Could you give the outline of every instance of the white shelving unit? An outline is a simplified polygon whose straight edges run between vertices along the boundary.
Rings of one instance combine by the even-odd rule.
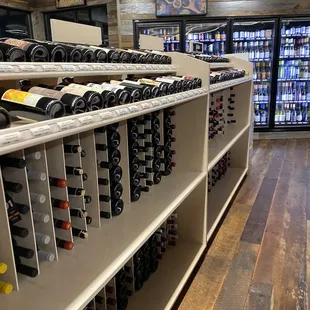
[[[124,171],[122,183],[124,188],[123,198],[125,205],[122,215],[108,219],[100,219],[99,190],[95,183],[87,189],[92,192],[93,202],[84,206],[94,220],[88,227],[89,238],[85,240],[74,238],[74,248],[71,252],[57,248],[52,243],[50,250],[55,252],[57,260],[51,263],[34,261],[32,265],[40,267],[40,275],[33,279],[16,273],[2,179],[0,177],[0,259],[9,265],[8,272],[0,276],[0,280],[12,283],[15,290],[10,296],[0,295],[1,309],[46,310],[64,309],[69,310],[83,309],[113,278],[116,274],[171,214],[177,210],[179,240],[176,247],[168,251],[160,263],[158,271],[150,278],[141,291],[130,297],[128,309],[136,310],[143,309],[158,310],[171,308],[206,247],[207,243],[230,201],[248,170],[248,159],[252,89],[252,64],[228,54],[231,62],[227,64],[209,64],[179,53],[170,53],[173,65],[76,64],[5,63],[0,65],[0,79],[5,87],[16,87],[18,80],[26,76],[34,81],[55,84],[60,77],[71,76],[78,82],[93,79],[97,81],[112,78],[124,78],[126,74],[151,75],[188,75],[202,78],[203,88],[122,106],[25,125],[16,126],[0,131],[0,155],[12,154],[21,158],[39,150],[43,155],[39,166],[49,175],[65,177],[63,149],[63,141],[79,141],[89,157],[81,162],[88,175],[97,178],[96,164],[95,137],[94,129],[118,122],[121,139],[120,149],[122,154],[121,165]],[[176,153],[173,159],[177,164],[171,175],[163,178],[161,183],[151,187],[150,193],[145,193],[138,202],[130,203],[130,195],[127,134],[127,119],[172,107],[176,114],[174,118],[176,142],[172,145]],[[235,106],[236,125],[227,125],[226,134],[208,142],[210,94],[220,91],[226,96],[225,92],[232,87],[236,95]],[[228,150],[232,152],[231,167],[216,188],[208,195],[208,173]],[[237,68],[247,71],[247,77],[209,86],[210,69]],[[36,251],[36,246],[33,242],[33,232],[36,227],[29,216],[28,223],[31,239],[27,245]],[[36,187],[36,191],[44,192],[48,198],[52,194],[47,187],[41,188]],[[49,201],[44,207],[52,216],[54,211]],[[51,236],[55,235],[54,227],[47,229]],[[69,232],[65,240],[70,240],[73,235]],[[29,201],[29,193],[25,190],[25,196]],[[26,188],[29,183],[25,177]],[[64,197],[65,193],[56,193]],[[68,213],[64,218],[70,219]]]

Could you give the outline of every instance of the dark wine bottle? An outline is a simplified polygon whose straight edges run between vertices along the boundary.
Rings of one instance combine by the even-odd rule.
[[[95,62],[96,58],[95,54],[90,48],[79,45],[75,46],[82,52],[82,62],[87,63],[91,63]]]
[[[4,108],[0,106],[0,129],[4,129],[10,127],[11,123],[11,118],[8,111]]]
[[[64,230],[70,230],[72,228],[72,224],[70,222],[61,220],[59,219],[55,219],[54,217],[54,226],[57,228]]]
[[[100,216],[101,218],[110,219],[111,217],[111,216],[110,212],[102,211],[100,212]]]
[[[162,82],[174,85],[175,89],[175,92],[181,92],[182,90],[182,81],[173,79],[172,78],[164,77],[158,77],[157,76],[156,81],[161,82]]]
[[[49,54],[49,58],[51,62],[66,62],[68,58],[67,52],[63,46],[41,41],[30,39],[24,39],[23,41],[39,44],[45,47]]]
[[[9,191],[15,193],[20,193],[23,189],[23,188],[22,184],[13,182],[11,182],[3,180],[3,184],[6,191]]]
[[[64,151],[65,153],[74,154],[81,153],[82,151],[82,147],[79,145],[73,145],[65,144],[64,147]]]
[[[72,232],[73,236],[74,236],[78,237],[82,239],[86,239],[88,238],[88,234],[87,231],[79,229],[72,227]]]
[[[110,169],[110,179],[115,182],[118,183],[122,178],[123,172],[121,167],[119,166],[115,166]]]
[[[22,204],[21,204],[14,202],[14,207],[16,210],[17,211],[21,213],[22,214],[28,214],[30,210],[29,206]]]
[[[68,93],[64,93],[60,91],[55,90],[42,87],[40,87],[22,86],[21,90],[30,92],[31,93],[51,98],[56,99],[60,101],[64,104],[65,108],[67,114],[76,114],[83,113],[87,111],[87,105],[86,101],[83,97]]]
[[[17,272],[33,278],[34,278],[38,275],[38,271],[37,268],[35,268],[22,264],[21,259],[19,257],[15,257],[16,269]]]
[[[1,39],[4,43],[16,46],[20,48],[25,52],[27,61],[34,62],[48,62],[49,60],[49,54],[46,48],[43,46],[39,44],[20,40],[11,38],[7,38],[9,39]]]
[[[139,186],[135,187],[134,185],[132,188],[131,186],[131,201],[134,202],[139,200],[141,196],[141,190]]]
[[[117,216],[121,214],[123,211],[124,207],[124,203],[122,199],[117,199],[119,200],[112,200],[111,206],[112,208],[112,212],[113,216]]]
[[[109,160],[112,164],[112,165],[116,166],[119,165],[119,164],[121,160],[121,154],[119,150],[115,149],[114,150],[110,150],[109,153]]]
[[[67,241],[62,239],[56,238],[56,245],[61,248],[68,250],[72,250],[74,246],[74,245],[71,241]]]
[[[69,201],[61,200],[53,198],[51,198],[51,201],[52,207],[62,209],[68,209],[69,207]]]
[[[106,195],[99,195],[99,200],[102,202],[110,202],[111,201],[111,197]]]
[[[138,63],[144,64],[147,63],[145,64],[150,64],[154,63],[153,59],[153,55],[152,54],[141,51],[128,49],[127,51],[130,52],[134,53],[139,55]]]
[[[84,174],[83,172],[82,179],[84,182],[88,180],[88,176],[85,172]]]
[[[126,90],[130,95],[130,102],[136,102],[141,101],[142,95],[142,94],[141,90],[135,88],[122,85],[120,85],[120,81],[116,81],[113,83],[108,84],[106,83],[101,84],[104,85],[112,85],[112,87],[121,90]]]
[[[14,255],[16,256],[23,257],[27,259],[30,259],[34,257],[34,251],[31,249],[20,246],[18,246],[17,242],[13,237],[12,240],[14,251]]]
[[[82,218],[86,218],[88,216],[88,212],[85,210],[80,209],[76,209],[70,208],[70,215],[74,217]]]
[[[63,188],[67,187],[67,180],[63,179],[56,178],[52,177],[49,177],[49,182],[50,186],[53,186]]]
[[[94,46],[84,46],[78,45],[78,47],[86,48],[94,53],[95,57],[95,62],[99,63],[103,63],[106,62],[107,56],[105,51],[104,50]]]
[[[98,178],[98,184],[101,185],[105,186],[109,185],[109,180],[104,178]]]
[[[111,193],[112,199],[120,199],[123,193],[123,187],[121,183],[116,183],[118,184],[111,184]]]
[[[12,62],[25,62],[26,60],[26,55],[24,51],[20,48],[16,46],[9,44],[3,43],[5,42],[0,42],[0,49],[3,55],[3,61]]]
[[[80,167],[76,167],[66,166],[66,172],[67,174],[72,175],[79,176],[83,174],[83,169]]]
[[[98,163],[98,167],[105,169],[111,169],[113,165],[112,164],[112,163],[107,162],[103,161],[99,161]]]
[[[156,87],[156,91],[157,95],[155,96],[154,95],[154,91],[152,91],[153,93],[153,97],[155,97],[169,95],[173,93],[174,93],[174,87],[168,87],[171,86],[167,83],[160,82],[145,78],[143,78],[136,81],[142,85],[148,85],[154,87]],[[158,94],[157,92],[157,88],[159,92]]]
[[[108,148],[106,144],[96,144],[96,150],[99,151],[107,151]]]
[[[14,235],[22,238],[26,238],[27,237],[29,232],[28,231],[26,228],[23,228],[18,226],[12,225],[11,228],[11,233]]]
[[[51,98],[18,90],[1,88],[0,91],[1,100],[0,101],[0,105],[8,111],[9,111],[11,115],[16,116],[26,117],[35,119],[42,120],[49,118],[54,118],[61,117],[65,115],[65,106],[61,101]]]
[[[106,47],[100,47],[102,46],[96,48],[100,49],[99,48],[104,51],[105,51],[106,55],[106,62],[109,63],[119,63],[120,61],[120,54],[117,50],[108,48]]]
[[[68,56],[68,59],[66,59],[70,62],[82,62],[82,52],[77,48],[76,47],[65,44],[55,43],[51,42],[50,44],[51,44],[63,47],[65,50]]]
[[[85,190],[81,188],[77,188],[69,187],[67,188],[68,192],[68,195],[72,196],[81,197],[85,195]]]
[[[127,87],[131,88],[135,90],[139,90],[141,92],[142,96],[141,95],[141,100],[147,100],[151,98],[152,96],[152,89],[151,87],[147,85],[143,85],[137,82],[129,80],[125,80],[121,81],[111,80],[110,83],[113,84],[118,84],[121,86]]]
[[[120,138],[121,140],[120,134],[116,131],[108,131],[108,144],[109,146],[114,148],[118,148],[120,144]]]

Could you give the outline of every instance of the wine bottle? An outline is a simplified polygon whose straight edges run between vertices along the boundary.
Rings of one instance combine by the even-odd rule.
[[[38,120],[43,120],[49,118],[56,118],[61,117],[65,115],[65,109],[64,105],[61,101],[51,98],[18,90],[1,88],[0,91],[1,100],[0,101],[0,105],[8,111],[11,112],[10,114],[15,116],[26,117]]]
[[[108,143],[110,147],[117,148],[119,147],[121,139],[120,134],[116,131],[108,131]]]
[[[87,155],[86,151],[84,150],[82,150],[81,153],[81,158],[85,158]]]
[[[109,155],[109,160],[112,164],[112,165],[116,166],[119,165],[119,164],[121,160],[121,154],[119,150],[115,149],[114,150],[110,150]]]
[[[82,151],[82,147],[79,145],[73,145],[65,144],[64,147],[64,152],[70,154],[74,154],[81,153]]]
[[[59,187],[59,188],[63,188],[67,187],[67,180],[63,179],[56,178],[52,177],[49,177],[49,182],[50,186]]]
[[[11,182],[3,180],[3,184],[6,191],[9,191],[15,193],[20,193],[23,189],[23,188],[22,184],[13,182]]]
[[[69,85],[64,85],[60,84],[55,86],[54,89],[55,89],[67,94],[71,94],[82,97],[86,100],[87,104],[87,109],[90,111],[98,110],[103,108],[103,99],[101,95],[97,92],[91,90],[91,88],[86,86],[72,83]]]
[[[12,234],[22,238],[26,238],[27,237],[29,232],[28,231],[26,228],[18,227],[20,226],[11,225],[11,232]]]
[[[9,295],[13,290],[13,285],[11,284],[0,280],[0,293],[2,293],[6,295]]]
[[[72,232],[73,236],[74,236],[78,237],[82,239],[86,239],[88,238],[88,234],[87,231],[79,229],[72,227]]]
[[[109,125],[107,125],[108,134],[110,130],[110,135],[112,130],[112,132],[113,132],[118,130],[119,126],[119,122],[114,123]]]
[[[59,219],[54,218],[54,226],[57,228],[64,230],[70,230],[72,228],[72,224],[70,222],[61,220]]]
[[[34,210],[33,215],[33,217],[34,221],[43,223],[45,224],[49,222],[50,218],[51,217],[47,214],[36,212]]]
[[[111,197],[106,195],[99,195],[99,200],[102,202],[110,202],[111,201]]]
[[[42,156],[41,152],[37,151],[36,152],[30,153],[26,153],[25,156],[27,160],[39,160],[43,157]]]
[[[31,170],[27,170],[27,176],[28,180],[33,181],[41,181],[41,182],[45,181],[47,177],[46,173],[42,172],[39,172]]]
[[[68,250],[72,250],[74,246],[74,245],[71,241],[67,241],[62,239],[56,238],[56,243],[57,247],[58,247]]]
[[[16,269],[17,272],[33,278],[34,278],[38,275],[38,271],[37,268],[35,268],[22,264],[21,259],[19,257],[15,257]]]
[[[131,184],[136,187],[137,186],[140,184],[141,176],[139,172],[135,172],[131,177]]]
[[[6,193],[6,204],[8,217],[10,225],[13,225],[21,221],[22,219],[20,214],[15,208],[14,203],[11,197],[9,197]]]
[[[3,43],[5,42],[0,42],[0,51],[2,52],[3,56],[3,61],[10,62],[25,62],[26,60],[26,55],[24,51],[20,48],[16,46],[9,44]]]
[[[105,186],[109,185],[109,180],[104,178],[98,178],[98,184],[101,185]]]
[[[110,219],[111,217],[111,216],[110,212],[100,211],[100,216],[101,218]]]
[[[117,49],[117,51],[119,51],[123,52],[127,54],[129,59],[128,58],[128,63],[130,63],[134,64],[138,63],[141,55],[140,55],[137,53],[133,51],[121,49]]]
[[[88,212],[86,210],[78,209],[74,209],[70,208],[70,215],[74,217],[82,218],[86,218],[88,216]]]
[[[123,211],[124,207],[124,203],[122,199],[117,199],[119,200],[112,200],[111,206],[112,210],[112,212],[113,216],[117,216],[121,214]]]
[[[139,50],[133,50],[129,49],[126,51],[131,52],[132,52],[138,55],[139,55],[138,63],[145,64],[153,64],[154,62],[153,57],[154,59],[154,55],[149,53],[144,52]]]
[[[18,246],[17,241],[13,238],[12,237],[12,242],[14,251],[14,255],[17,256],[22,257],[28,259],[30,259],[34,257],[34,251],[31,249],[26,248],[21,246]]]
[[[53,262],[55,259],[55,254],[53,253],[44,251],[38,248],[38,259],[41,261]]]
[[[133,89],[134,90],[139,90],[141,94],[140,100],[147,100],[151,98],[151,87],[147,85],[142,85],[137,82],[128,80],[119,81],[113,80],[112,81],[111,79],[110,84],[115,84]]]
[[[80,167],[78,167],[66,166],[66,173],[70,175],[72,175],[79,176],[83,174],[83,169]]]
[[[0,159],[0,166],[1,164],[2,168],[7,167],[11,167],[15,168],[22,169],[26,167],[26,161],[24,159],[8,157],[9,156],[1,156]]]
[[[66,62],[68,57],[67,53],[64,47],[63,46],[50,43],[36,40],[30,39],[24,39],[23,41],[39,44],[45,47],[49,54],[49,58],[51,62]]]
[[[88,180],[88,176],[85,172],[84,174],[83,172],[82,179],[84,182]]]
[[[139,200],[141,196],[141,190],[139,186],[132,186],[131,189],[131,201],[134,202]]]
[[[98,144],[97,142],[96,146],[96,150],[99,151],[107,151],[108,148],[106,144]]]
[[[7,44],[8,44],[19,47],[20,48],[25,52],[26,56],[26,60],[32,62],[48,62],[49,60],[49,54],[46,48],[43,46],[39,44],[20,40],[11,38],[8,38],[0,40],[2,41]]]
[[[106,55],[106,62],[109,63],[119,63],[120,61],[120,53],[114,49],[106,48],[107,47],[103,47],[99,46],[101,47],[95,47],[104,51],[105,51]],[[90,46],[93,47],[95,46]]]
[[[123,193],[123,187],[121,183],[116,183],[118,184],[111,184],[111,195],[113,199],[120,199]]]
[[[69,201],[59,200],[60,199],[51,198],[51,201],[52,207],[62,209],[68,209],[69,207]]]
[[[108,84],[104,82],[102,85],[113,85],[111,86],[104,86],[108,88],[108,87],[121,90],[126,90],[130,95],[130,102],[136,102],[141,101],[142,95],[142,93],[139,89],[135,89],[135,88],[122,85],[121,86],[119,81],[114,81],[117,83],[114,83]]]
[[[88,204],[92,202],[92,200],[91,196],[84,196],[84,203]]]
[[[88,63],[92,63],[95,62],[96,58],[95,54],[90,48],[81,46],[82,45],[78,45],[76,46],[82,53],[82,62]]]
[[[98,296],[99,295],[95,296],[95,302],[98,304],[104,304],[105,302],[105,301],[104,297]]]
[[[88,216],[86,218],[86,224],[89,225],[92,223],[92,217]]]
[[[77,48],[73,46],[67,44],[63,44],[51,42],[50,44],[53,45],[60,46],[64,48],[67,54],[67,60],[70,62],[82,62],[82,52]]]
[[[88,83],[87,86],[92,88],[95,91],[97,91],[102,94],[102,95],[105,100],[107,108],[108,107],[113,107],[113,106],[125,104],[130,103],[131,98],[130,97],[130,93],[127,91],[123,89],[119,89],[119,88],[112,85],[113,84],[108,84],[104,83],[102,84]]]
[[[138,79],[137,82],[138,82],[142,85],[147,85],[152,87],[155,88],[155,94],[154,96],[154,92],[153,90],[153,95],[154,99],[156,97],[169,95],[175,92],[175,87],[167,83],[160,82],[145,78],[141,78],[143,79]]]
[[[21,204],[14,202],[14,207],[16,211],[22,214],[28,214],[30,210],[29,206]]]
[[[115,166],[110,169],[110,179],[115,182],[118,183],[122,178],[123,172],[121,167],[119,166]]]
[[[52,89],[47,89],[48,86],[44,87],[40,87],[22,86],[21,89],[30,93],[39,95],[55,99],[60,101],[64,104],[65,110],[67,114],[78,114],[83,113],[87,111],[87,105],[86,101],[83,97],[75,95],[75,94],[68,93],[64,93],[60,91]],[[42,85],[40,86],[44,86],[46,85]]]
[[[37,204],[41,204],[45,203],[46,199],[46,196],[42,194],[35,193],[29,192],[30,196],[31,202]]]
[[[99,63],[103,63],[106,62],[107,58],[106,52],[104,50],[94,46],[85,46],[79,45],[76,47],[81,47],[86,48],[90,50],[94,53],[95,57],[95,62]]]
[[[68,195],[72,196],[81,197],[85,195],[85,190],[81,188],[77,188],[69,187],[67,188],[68,192]]]
[[[112,163],[107,162],[103,161],[99,161],[98,163],[98,167],[106,169],[111,169],[113,165],[112,164]]]
[[[11,125],[11,118],[9,112],[4,108],[0,106],[0,129],[4,129],[10,127]]]
[[[41,245],[45,245],[49,244],[51,239],[50,236],[36,232],[35,235],[36,240],[37,244]]]

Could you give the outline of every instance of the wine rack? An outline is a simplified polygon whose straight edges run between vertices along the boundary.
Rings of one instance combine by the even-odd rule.
[[[10,297],[0,293],[0,303],[5,308],[40,309],[99,309],[170,309],[206,247],[207,242],[248,169],[248,156],[250,129],[250,106],[252,95],[252,64],[228,54],[229,62],[212,64],[178,53],[168,53],[172,58],[172,65],[159,65],[130,68],[132,64],[103,64],[113,66],[113,70],[81,70],[78,64],[67,64],[79,69],[70,71],[75,83],[86,83],[113,79],[127,79],[124,75],[137,76],[175,76],[176,85],[179,80],[176,76],[193,76],[201,79],[202,87],[146,100],[103,109],[25,125],[19,125],[0,131],[0,203],[0,261],[8,264],[8,270],[0,276],[0,280],[12,285],[14,289]],[[135,285],[134,260],[136,253],[152,240],[157,233],[163,233],[157,241],[157,257],[150,262],[154,273],[146,274],[143,288]],[[34,279],[18,273],[20,261],[15,256],[11,230],[14,225],[28,230],[26,238],[16,237],[18,246],[34,251],[31,259],[21,258],[21,264],[32,268]],[[57,85],[59,77],[65,77],[69,73],[61,70],[53,72],[40,71],[43,65],[32,63],[28,76],[35,83]],[[208,194],[208,174],[228,152],[231,152],[230,167]],[[235,79],[210,85],[210,71],[231,68],[245,70],[245,77]],[[223,119],[223,134],[216,134],[209,140],[209,133],[214,107],[212,103],[216,98],[220,99]],[[0,73],[0,78],[6,86],[12,87],[24,74],[15,62],[11,72]],[[12,225],[6,202],[8,193],[18,208],[21,221]],[[27,162],[18,169],[10,166],[4,157],[16,158]],[[4,181],[22,184],[22,189],[18,192],[5,191],[5,186],[13,186]],[[126,299],[118,278],[122,271],[126,271]],[[133,200],[133,193],[137,187],[139,195]],[[93,67],[99,64],[82,64]],[[155,301],[151,306],[149,300]]]

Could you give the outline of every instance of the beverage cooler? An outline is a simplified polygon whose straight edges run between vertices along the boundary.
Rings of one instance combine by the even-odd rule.
[[[280,31],[281,35],[280,40],[279,55],[277,88],[275,116],[275,128],[302,127],[309,126],[310,122],[310,77],[309,73],[310,57],[309,41],[310,33],[310,18],[299,18],[289,19],[283,18],[280,22]]]
[[[266,128],[270,126],[270,117],[272,74],[273,63],[274,59],[275,33],[275,20],[255,20],[251,19],[246,21],[233,21],[232,32],[233,30],[233,53],[248,53],[249,61],[253,62],[253,76],[254,88],[253,92],[254,116],[255,127],[264,127]]]
[[[227,53],[228,53],[227,36],[229,29],[228,24],[228,20],[222,21],[217,20],[216,22],[205,22],[201,23],[193,22],[186,22],[185,29],[185,52],[192,52],[191,45],[193,43],[198,42],[203,44],[203,53],[209,55],[222,56]]]
[[[164,39],[164,51],[170,52],[177,51],[181,52],[183,44],[183,36],[181,36],[182,22],[159,22],[157,23],[153,21],[151,22],[144,21],[135,23],[134,28],[135,36],[134,34],[135,40],[135,48],[139,48],[139,38],[141,34],[154,36],[159,37]]]

